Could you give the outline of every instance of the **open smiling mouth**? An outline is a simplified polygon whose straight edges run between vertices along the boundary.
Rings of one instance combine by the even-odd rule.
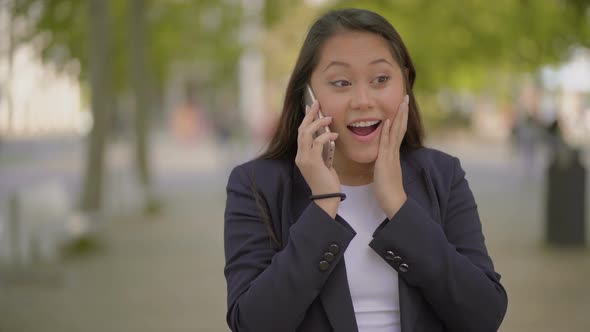
[[[375,131],[379,126],[381,122],[382,121],[370,121],[370,123],[366,123],[361,126],[350,126],[352,125],[347,126],[348,129],[355,134],[359,136],[365,136],[369,135]],[[374,122],[376,123],[372,124],[370,124]]]

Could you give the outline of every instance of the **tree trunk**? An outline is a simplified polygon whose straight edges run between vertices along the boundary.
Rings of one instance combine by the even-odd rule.
[[[86,162],[86,168],[81,205],[82,210],[86,212],[99,212],[102,207],[102,200],[104,169],[104,154],[106,138],[109,131],[111,108],[113,104],[112,93],[110,89],[111,77],[111,51],[109,21],[109,1],[101,0],[88,0],[89,46],[89,59],[90,77],[91,103],[93,118],[93,126],[89,136]]]
[[[14,64],[15,42],[14,19],[16,5],[16,0],[12,0],[4,4],[9,15],[8,20],[8,62],[7,81],[3,83],[7,87],[5,95],[7,103],[7,126],[8,124],[7,132],[10,133],[14,128],[13,121],[14,123],[14,118],[13,87],[14,83],[13,70]]]
[[[135,154],[138,179],[142,187],[144,194],[144,204],[146,212],[151,212],[154,204],[151,189],[151,175],[149,155],[149,135],[151,114],[150,110],[152,105],[149,69],[147,62],[146,42],[147,38],[145,17],[146,9],[146,4],[145,0],[130,0],[128,9],[129,17],[129,33],[130,38],[129,63],[131,78],[131,83],[135,100]]]

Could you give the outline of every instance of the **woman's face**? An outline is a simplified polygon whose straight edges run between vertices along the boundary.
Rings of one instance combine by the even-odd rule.
[[[358,163],[373,163],[377,157],[381,130],[387,118],[393,119],[405,95],[404,78],[401,69],[393,57],[385,39],[379,35],[367,32],[345,31],[330,37],[322,47],[318,64],[313,70],[311,78],[311,86],[320,104],[322,114],[333,117],[330,129],[339,134],[336,144],[336,152],[335,163],[351,161]]]

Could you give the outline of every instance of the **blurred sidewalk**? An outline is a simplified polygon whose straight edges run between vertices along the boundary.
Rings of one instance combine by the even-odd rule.
[[[586,285],[590,277],[590,248],[582,249],[565,249],[551,248],[544,244],[545,230],[545,169],[547,162],[547,152],[542,150],[538,153],[534,169],[524,174],[521,157],[510,146],[471,139],[456,141],[444,141],[439,144],[441,149],[460,158],[478,205],[488,249],[494,261],[496,269],[502,276],[502,282],[508,293],[509,302],[508,309],[501,331],[519,332],[562,331],[582,332],[590,330],[590,288]],[[587,193],[586,216],[586,241],[590,246],[590,226],[588,222],[590,201]],[[587,175],[586,193],[590,186]],[[589,165],[587,157],[584,165]]]
[[[157,186],[165,204],[163,215],[152,219],[136,218],[118,218],[109,223],[99,236],[99,250],[89,256],[67,259],[56,268],[57,282],[45,282],[41,279],[13,281],[0,280],[0,332],[80,331],[228,331],[225,322],[225,281],[223,275],[223,215],[227,177],[233,165],[254,155],[256,149],[245,145],[224,149],[211,144],[197,148],[177,145],[161,137],[155,144],[154,156]],[[590,326],[590,289],[586,284],[590,277],[590,250],[550,249],[543,245],[544,215],[544,189],[542,161],[538,172],[528,177],[521,176],[519,160],[506,145],[463,138],[436,139],[430,144],[460,158],[478,203],[488,248],[509,295],[509,309],[501,331],[527,332],[560,331],[587,331]]]

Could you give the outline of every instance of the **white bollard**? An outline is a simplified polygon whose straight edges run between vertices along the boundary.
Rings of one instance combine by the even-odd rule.
[[[59,248],[65,238],[65,226],[71,213],[72,207],[71,201],[62,184],[55,181],[50,181],[22,189],[11,196],[9,207],[9,218],[7,230],[9,240],[10,262],[19,265],[29,265],[35,261],[48,262],[55,262],[59,257]]]

